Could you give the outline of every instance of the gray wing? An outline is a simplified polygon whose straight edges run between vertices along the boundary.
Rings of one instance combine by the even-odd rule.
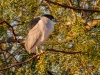
[[[38,24],[34,26],[29,32],[26,38],[25,44],[26,50],[30,53],[36,52],[35,51],[36,48],[32,48],[37,45],[35,45],[37,41],[38,39],[39,41],[41,34],[41,32],[38,26]]]
[[[39,22],[40,18],[41,17],[37,17],[37,18],[31,20],[29,25],[28,28],[28,32],[30,30]]]

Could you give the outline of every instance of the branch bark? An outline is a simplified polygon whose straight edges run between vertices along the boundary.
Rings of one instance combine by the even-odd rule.
[[[52,1],[50,0],[43,0],[46,1],[49,3],[59,6],[66,8],[72,9],[76,11],[76,10],[80,11],[91,12],[98,12],[99,14],[100,10],[92,9],[88,9],[80,8],[72,7],[67,5],[63,5]]]
[[[73,51],[69,52],[68,52],[60,50],[51,49],[47,49],[46,51],[55,52],[67,54],[74,54],[81,53],[81,51],[77,52],[71,52]]]

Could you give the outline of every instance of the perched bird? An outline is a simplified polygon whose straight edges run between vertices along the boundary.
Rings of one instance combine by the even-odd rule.
[[[36,54],[37,47],[41,45],[43,43],[48,39],[50,34],[53,32],[54,28],[54,24],[57,22],[52,15],[46,14],[44,15],[43,15],[40,17],[34,18],[36,19],[31,20],[29,27],[28,31],[29,29],[29,31],[26,37],[25,44],[26,50],[27,50],[29,54],[34,53]]]

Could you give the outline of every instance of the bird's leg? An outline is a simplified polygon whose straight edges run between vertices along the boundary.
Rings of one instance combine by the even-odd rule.
[[[40,50],[40,52],[37,46],[36,47],[36,54],[43,53],[45,51]]]
[[[38,47],[36,45],[36,55],[39,54]],[[41,58],[39,57],[41,56],[37,56],[37,59]]]
[[[36,54],[39,54],[37,45],[36,48]]]
[[[40,53],[43,53],[42,49],[41,51],[40,49]]]

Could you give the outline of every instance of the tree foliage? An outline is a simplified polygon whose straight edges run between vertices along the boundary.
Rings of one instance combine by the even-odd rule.
[[[0,75],[99,75],[100,73],[100,0],[0,0]],[[40,16],[43,14],[52,14],[59,22],[55,25],[55,29],[53,33],[51,34],[49,39],[43,44],[39,47],[39,50],[43,50],[45,52],[41,53],[41,51],[38,55],[28,54],[25,49],[24,45],[24,41],[27,34],[27,28],[29,24],[30,20],[38,16]]]

